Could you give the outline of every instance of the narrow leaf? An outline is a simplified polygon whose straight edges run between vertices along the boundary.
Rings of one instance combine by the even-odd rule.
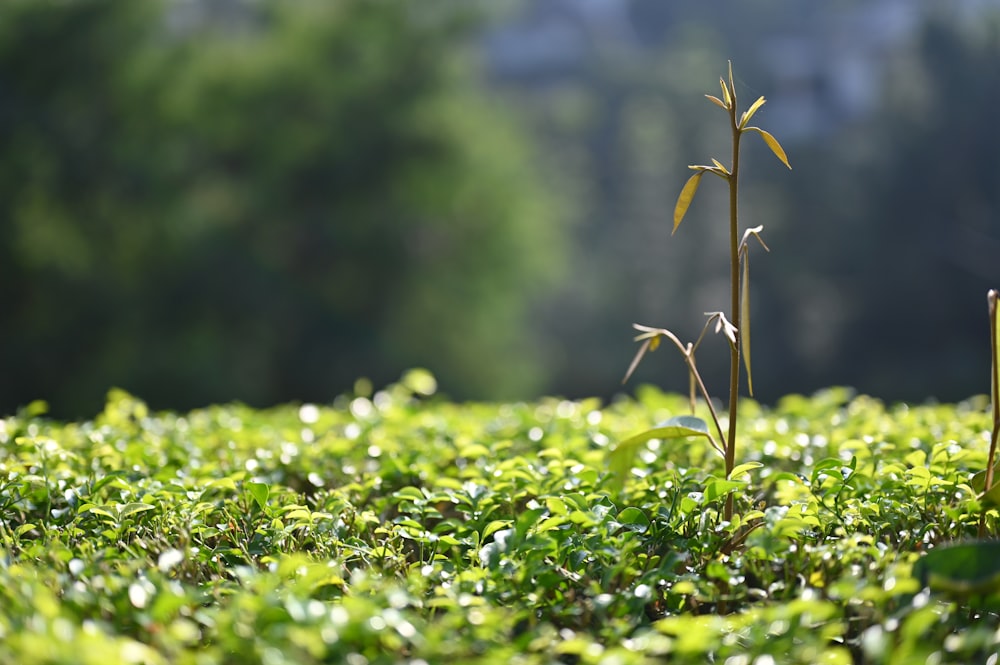
[[[741,350],[747,374],[748,390],[751,397],[753,396],[753,390],[750,349],[750,303],[749,280],[749,254],[744,251],[740,304],[740,332]]]
[[[705,97],[717,105],[725,110],[728,110],[728,108],[724,102],[718,98],[712,95],[707,95],[706,93]]]
[[[761,135],[765,142],[775,155],[790,171],[792,167],[791,167],[785,152],[775,137],[768,132],[758,127],[747,127],[745,131],[754,131]]]
[[[748,250],[748,240],[751,236],[755,237],[764,249],[769,252],[769,248],[760,236],[760,234],[763,230],[763,225],[760,225],[746,229],[742,238],[739,248],[741,252]]]
[[[736,95],[733,72],[732,61],[728,60],[729,87],[732,97],[731,101],[733,106],[737,105],[736,104]]]
[[[733,102],[732,97],[726,83],[724,79],[720,78],[720,84],[726,109],[732,108]]]
[[[765,102],[765,98],[761,96],[742,114],[739,126],[740,129],[744,129],[747,123]]]
[[[713,163],[719,171],[721,171],[728,176],[732,173],[721,163],[717,159],[711,158]]]
[[[637,353],[633,359],[622,381],[623,384],[627,382],[637,367],[642,358],[651,345],[651,339],[658,339],[656,338],[649,339],[646,339],[640,347]]]
[[[692,175],[682,189],[677,201],[674,212],[674,221],[672,234],[676,231],[679,226],[691,203],[700,183],[704,171],[699,171]]]

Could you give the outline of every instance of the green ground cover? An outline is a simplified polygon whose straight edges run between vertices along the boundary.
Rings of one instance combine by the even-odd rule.
[[[741,402],[741,459],[750,469],[726,480],[721,458],[701,440],[647,443],[637,456],[620,491],[606,469],[613,444],[687,410],[687,398],[645,387],[615,403],[545,399],[529,403],[456,404],[434,396],[433,378],[419,370],[374,395],[363,388],[328,405],[292,405],[263,410],[228,404],[185,413],[153,413],[140,400],[116,390],[93,421],[64,423],[47,420],[36,406],[0,422],[0,663],[265,663],[678,663],[996,663],[1000,622],[984,600],[925,589],[913,566],[937,545],[975,537],[981,509],[970,477],[985,468],[991,423],[985,396],[950,405],[891,405],[841,389],[785,398],[773,408]],[[733,523],[719,517],[730,492],[737,506]],[[995,534],[998,520],[992,511],[986,525]]]

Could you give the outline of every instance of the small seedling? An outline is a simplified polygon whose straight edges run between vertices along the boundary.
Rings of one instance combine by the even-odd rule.
[[[718,438],[710,433],[707,424],[691,415],[683,420],[673,419],[655,429],[631,438],[619,444],[612,454],[612,469],[627,469],[638,448],[651,438],[681,438],[691,436],[704,436],[725,461],[726,479],[732,480],[752,467],[736,464],[736,431],[741,359],[746,368],[748,392],[753,395],[750,348],[749,241],[752,236],[768,251],[760,236],[763,226],[748,228],[740,235],[738,216],[738,186],[741,139],[746,132],[758,133],[777,158],[790,169],[788,158],[780,144],[770,133],[749,123],[754,114],[765,104],[763,95],[739,115],[731,61],[727,79],[720,78],[722,97],[705,96],[728,114],[732,139],[732,156],[729,168],[713,157],[711,165],[693,165],[688,167],[695,172],[682,188],[674,210],[673,233],[679,227],[696,193],[704,175],[709,172],[727,182],[729,190],[730,256],[730,275],[731,299],[729,316],[721,311],[707,313],[708,320],[697,342],[684,344],[669,329],[635,325],[640,334],[634,339],[642,343],[626,374],[626,381],[647,351],[654,351],[664,337],[673,343],[683,356],[689,372],[692,412],[699,393],[708,406]],[[724,431],[710,395],[696,366],[695,353],[709,327],[714,324],[716,333],[724,333],[730,345],[730,385],[728,435]],[[727,521],[733,518],[733,496],[731,492],[726,497],[724,517]],[[620,472],[616,482],[625,482]]]

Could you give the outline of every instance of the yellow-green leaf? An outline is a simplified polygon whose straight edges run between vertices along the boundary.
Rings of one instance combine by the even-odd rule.
[[[672,233],[676,231],[684,217],[697,190],[704,172],[700,170],[693,174],[685,184],[681,191],[676,204],[674,212],[674,221]]]
[[[749,253],[745,252],[743,256],[743,265],[740,304],[740,334],[741,350],[747,374],[748,390],[751,397],[753,396],[753,390],[750,349],[750,303],[749,280]]]
[[[729,110],[725,103],[720,99],[712,95],[707,95],[706,93],[705,97],[714,103],[725,110]]]
[[[765,98],[761,95],[742,115],[739,125],[740,129],[744,129],[747,123],[761,106],[766,102]]]
[[[616,494],[621,492],[634,460],[640,448],[653,439],[667,440],[672,439],[683,439],[696,436],[707,438],[711,443],[712,439],[708,431],[708,424],[703,420],[693,416],[676,416],[658,425],[654,428],[633,436],[617,444],[609,454],[610,487]]]
[[[722,90],[723,98],[725,104],[724,108],[729,109],[732,107],[733,102],[732,97],[726,83],[724,79],[720,78],[720,85]]]
[[[726,105],[726,103],[714,95],[704,95],[712,103],[726,111],[730,110]]]
[[[713,163],[718,170],[723,172],[727,176],[731,175],[730,171],[721,163],[717,159],[711,158]]]
[[[761,468],[763,465],[761,462],[754,461],[736,465],[726,479],[733,480],[745,473],[757,468]]]
[[[754,131],[761,135],[765,142],[775,155],[789,170],[791,167],[785,152],[775,137],[768,132],[758,127],[753,126],[745,128],[746,131]]]

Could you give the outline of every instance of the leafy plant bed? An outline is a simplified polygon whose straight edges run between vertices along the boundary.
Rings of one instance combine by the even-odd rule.
[[[956,405],[890,406],[836,387],[811,397],[788,396],[772,409],[744,400],[739,424],[745,471],[727,481],[721,459],[701,441],[649,441],[638,454],[619,493],[606,468],[613,443],[688,410],[688,398],[642,386],[635,397],[603,406],[597,400],[460,405],[433,397],[433,377],[416,370],[385,390],[342,397],[329,406],[297,405],[258,411],[241,405],[217,406],[185,414],[153,413],[137,398],[114,390],[103,413],[87,423],[53,423],[33,408],[0,422],[0,663],[265,663],[500,663],[851,663],[996,662],[1000,623],[988,600],[989,585],[941,592],[925,588],[918,562],[928,551],[976,536],[981,508],[970,477],[985,468],[991,425],[985,396]],[[721,521],[723,506],[731,493],[738,508],[733,523]],[[996,512],[985,521],[995,534]]]

